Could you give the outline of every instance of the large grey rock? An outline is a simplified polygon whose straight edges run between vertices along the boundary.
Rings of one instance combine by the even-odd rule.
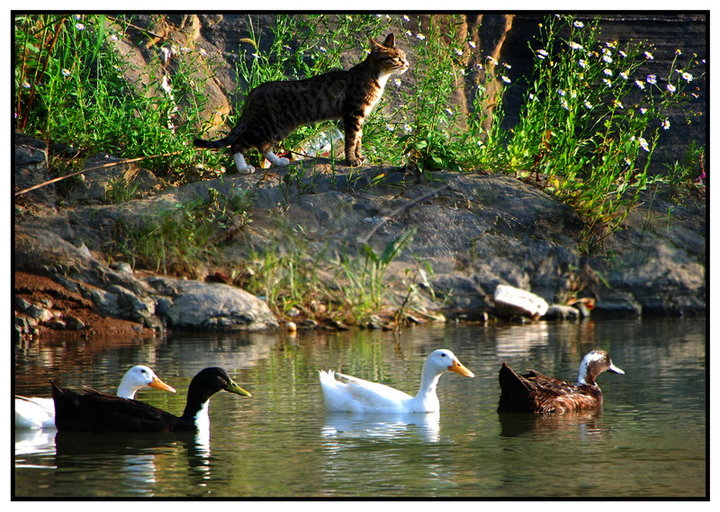
[[[171,328],[182,329],[225,330],[258,330],[278,327],[278,323],[265,302],[239,288],[219,283],[209,283],[159,277],[148,278],[148,282],[164,300],[160,303],[159,312]]]

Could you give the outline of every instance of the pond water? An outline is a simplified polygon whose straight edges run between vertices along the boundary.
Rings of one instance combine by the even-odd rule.
[[[57,341],[15,346],[16,393],[49,397],[48,379],[56,379],[71,388],[89,386],[113,392],[126,369],[137,363],[149,364],[163,380],[177,388],[177,395],[152,390],[140,392],[139,398],[178,415],[183,409],[188,382],[203,366],[221,366],[254,397],[218,393],[210,402],[211,432],[209,439],[193,435],[59,434],[54,431],[15,434],[13,491],[16,498],[141,497],[246,497],[309,498],[347,497],[582,498],[702,498],[707,496],[707,369],[705,320],[656,319],[521,325],[448,325],[416,327],[397,334],[375,331],[333,333],[303,332],[294,337],[284,333],[186,334],[150,341],[95,342]],[[606,349],[626,375],[604,373],[599,379],[606,400],[602,413],[539,418],[528,414],[496,414],[499,391],[497,375],[502,360],[521,371],[531,366],[547,374],[574,380],[580,358],[592,348]],[[435,348],[451,349],[477,377],[471,380],[451,373],[440,378],[441,413],[434,415],[358,415],[325,413],[316,370],[333,369],[415,393],[425,356]]]

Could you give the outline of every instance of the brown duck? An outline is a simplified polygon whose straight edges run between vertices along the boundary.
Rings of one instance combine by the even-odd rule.
[[[614,365],[606,351],[593,350],[584,357],[579,366],[577,382],[573,384],[551,377],[547,377],[533,370],[524,375],[518,374],[504,362],[499,373],[499,381],[501,389],[501,395],[497,412],[530,412],[540,414],[548,414],[590,410],[600,407],[603,401],[602,392],[596,381],[597,376],[606,371],[624,375],[624,371]]]

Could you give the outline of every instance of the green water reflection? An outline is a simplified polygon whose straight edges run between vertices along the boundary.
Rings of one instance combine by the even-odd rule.
[[[83,350],[53,343],[16,347],[16,392],[47,396],[46,386],[31,377],[57,378],[71,387],[91,386],[112,391],[125,368],[140,362],[151,365],[161,378],[178,389],[178,395],[144,391],[140,398],[171,412],[181,413],[189,380],[202,366],[221,365],[254,396],[247,399],[221,392],[210,402],[211,438],[192,436],[38,433],[15,436],[14,490],[17,497],[508,497],[703,497],[706,493],[706,345],[705,320],[645,320],[511,326],[442,326],[413,328],[396,337],[391,333],[375,332],[278,334],[176,335],[168,339]],[[495,412],[499,391],[496,375],[502,360],[519,369],[530,367],[571,380],[584,353],[593,347],[609,350],[615,363],[627,372],[624,376],[604,374],[599,381],[606,398],[602,413],[543,418],[520,414],[499,415]],[[325,414],[316,370],[335,369],[415,393],[423,360],[432,349],[449,347],[477,377],[469,380],[450,373],[441,378],[439,392],[442,410],[439,415],[377,415]]]

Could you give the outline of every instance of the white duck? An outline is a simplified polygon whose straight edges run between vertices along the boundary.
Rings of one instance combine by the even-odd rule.
[[[55,428],[55,410],[53,398],[26,397],[15,395],[15,429],[32,429]],[[165,383],[156,376],[152,369],[143,365],[138,365],[129,369],[124,375],[117,390],[117,396],[124,398],[134,399],[137,391],[146,388],[156,388],[174,393],[175,389]]]
[[[386,413],[427,413],[439,411],[439,402],[436,391],[440,376],[448,370],[470,378],[474,377],[473,373],[465,367],[451,351],[446,349],[437,349],[428,356],[423,368],[420,387],[415,397],[383,384],[371,382],[332,371],[320,371],[319,375],[327,410],[339,412]],[[340,377],[342,381],[335,378]]]

